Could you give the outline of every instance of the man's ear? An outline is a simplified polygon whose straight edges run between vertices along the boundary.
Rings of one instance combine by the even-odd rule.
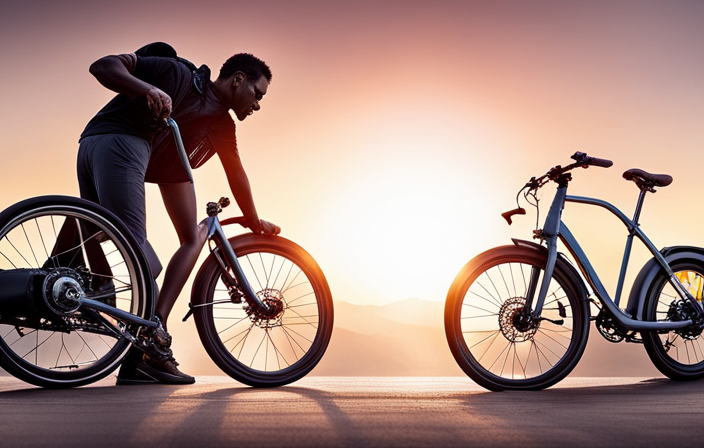
[[[236,88],[237,87],[243,83],[246,76],[243,72],[241,72],[237,71],[234,75],[233,80],[233,84]]]

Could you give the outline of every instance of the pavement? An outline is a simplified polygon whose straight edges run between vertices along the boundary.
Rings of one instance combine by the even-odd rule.
[[[704,437],[704,381],[679,383],[660,378],[568,378],[550,389],[538,392],[487,392],[465,377],[307,377],[291,385],[274,389],[255,389],[244,386],[227,377],[197,377],[197,384],[189,386],[114,386],[114,377],[86,387],[66,390],[46,390],[33,387],[10,377],[0,377],[0,443],[1,447],[236,447],[482,447],[619,447],[696,446]]]

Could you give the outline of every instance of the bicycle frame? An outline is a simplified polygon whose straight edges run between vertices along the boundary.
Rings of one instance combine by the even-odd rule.
[[[641,191],[633,220],[630,219],[614,206],[607,202],[593,198],[567,195],[567,185],[559,185],[541,233],[547,244],[548,254],[544,275],[535,307],[532,306],[540,269],[534,269],[531,275],[526,307],[532,309],[531,316],[538,320],[540,316],[554,270],[558,253],[557,244],[558,237],[574,258],[584,277],[603,306],[623,328],[634,331],[651,330],[672,330],[692,325],[692,320],[661,322],[648,322],[637,319],[623,310],[618,305],[624,282],[634,236],[646,246],[662,269],[667,273],[669,281],[683,300],[694,301],[697,305],[697,309],[702,313],[701,307],[676,277],[666,260],[640,228],[638,222],[646,191]],[[618,281],[616,294],[614,300],[610,297],[584,252],[561,218],[565,202],[572,202],[598,206],[606,209],[619,218],[629,231]]]

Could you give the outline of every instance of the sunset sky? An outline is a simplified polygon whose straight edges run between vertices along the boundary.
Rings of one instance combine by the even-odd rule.
[[[642,218],[643,228],[658,246],[681,244],[704,245],[704,214],[699,199],[704,191],[704,56],[704,3],[699,1],[257,1],[25,1],[0,4],[0,154],[0,209],[27,197],[45,194],[78,195],[75,168],[77,139],[89,118],[113,96],[89,75],[88,66],[103,55],[130,52],[151,41],[167,41],[195,64],[208,64],[215,72],[232,53],[251,52],[270,64],[274,79],[260,111],[237,126],[240,153],[250,178],[260,216],[281,225],[284,235],[308,249],[326,272],[335,298],[355,304],[385,304],[409,298],[443,302],[451,281],[464,263],[483,250],[517,237],[529,239],[535,222],[533,211],[508,228],[499,213],[515,207],[515,194],[527,179],[557,164],[568,164],[571,153],[581,151],[615,161],[612,169],[593,168],[575,173],[571,194],[596,195],[632,214],[638,189],[620,178],[623,171],[634,167],[674,176],[674,184],[647,198]],[[617,270],[625,233],[607,213],[598,210],[593,220],[579,208],[567,207],[565,218],[599,268]],[[165,265],[178,243],[155,185],[148,186],[148,233]],[[194,174],[200,204],[230,194],[219,162],[215,159]],[[612,292],[615,278],[608,271],[603,278]],[[544,217],[553,187],[545,188]],[[186,309],[185,293],[174,314]],[[645,257],[628,273],[634,276]],[[238,214],[233,206],[226,216]]]

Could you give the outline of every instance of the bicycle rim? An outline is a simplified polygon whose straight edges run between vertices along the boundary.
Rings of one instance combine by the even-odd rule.
[[[554,384],[563,378],[574,368],[585,347],[588,329],[585,308],[576,289],[560,269],[556,269],[550,284],[539,323],[529,328],[522,327],[516,319],[526,303],[526,294],[532,273],[537,270],[539,274],[538,286],[542,282],[545,258],[534,251],[508,246],[484,254],[459,275],[450,291],[446,308],[446,330],[451,348],[459,365],[472,379],[490,390],[520,389],[541,389]]]
[[[313,260],[304,250],[293,243],[280,237],[271,238],[249,237],[249,243],[234,246],[242,270],[258,297],[279,310],[271,316],[264,317],[251,310],[246,303],[233,303],[229,293],[220,276],[220,268],[212,258],[203,267],[206,278],[194,285],[194,296],[205,293],[203,297],[195,299],[208,306],[200,307],[196,316],[199,333],[208,353],[220,368],[234,378],[251,386],[270,387],[290,383],[307,374],[319,362],[327,347],[332,329],[333,310],[329,289],[323,274]]]
[[[58,204],[50,203],[58,199],[43,200],[37,198],[25,202],[31,205],[0,221],[0,269],[7,270],[29,269],[43,271],[60,279],[77,282],[88,299],[99,294],[109,296],[97,299],[123,310],[147,318],[151,311],[146,299],[145,277],[141,269],[141,265],[128,240],[111,219],[107,219],[93,204],[89,209],[80,199],[68,198]],[[128,350],[129,344],[126,340],[118,338],[104,326],[96,316],[80,309],[72,312],[57,313],[40,303],[38,315],[0,316],[0,364],[12,374],[28,382],[45,387],[71,387],[89,383],[105,376],[117,366]],[[97,263],[100,256],[110,269],[99,272],[91,267],[91,258]],[[125,325],[101,312],[100,317],[119,327]],[[73,241],[66,247],[66,234],[60,237],[65,230],[73,231]],[[87,256],[86,247],[91,248],[91,257]],[[104,289],[98,291],[98,284]]]

